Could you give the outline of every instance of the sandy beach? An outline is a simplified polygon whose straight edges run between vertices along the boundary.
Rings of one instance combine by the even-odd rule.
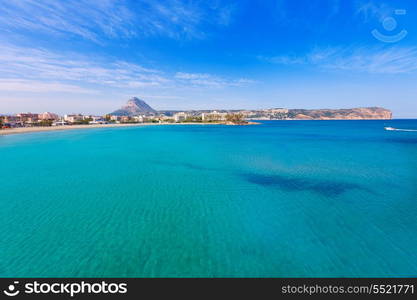
[[[39,132],[55,131],[72,130],[83,129],[106,128],[132,127],[145,126],[149,126],[172,125],[219,125],[219,123],[137,123],[133,124],[107,124],[85,125],[68,125],[62,126],[40,127],[27,127],[7,129],[0,129],[0,136],[5,135],[19,134]]]

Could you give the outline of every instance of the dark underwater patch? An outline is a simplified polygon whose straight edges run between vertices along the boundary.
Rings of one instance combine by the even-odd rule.
[[[360,185],[334,180],[324,180],[305,177],[294,177],[279,175],[246,174],[243,176],[248,182],[262,186],[277,188],[282,190],[295,192],[300,191],[310,191],[328,197],[335,197],[351,190],[368,190]]]

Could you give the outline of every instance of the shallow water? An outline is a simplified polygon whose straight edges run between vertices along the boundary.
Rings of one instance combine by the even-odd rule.
[[[0,136],[0,162],[2,178],[0,184],[0,277],[230,277],[328,277],[351,276],[356,277],[417,276],[417,132],[383,131],[384,126],[417,130],[417,120],[395,120],[391,121],[269,121],[257,126],[156,126],[130,128],[96,129]]]

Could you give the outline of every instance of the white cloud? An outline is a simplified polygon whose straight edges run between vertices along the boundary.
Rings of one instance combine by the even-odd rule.
[[[346,53],[337,51],[327,56],[323,56],[318,62],[323,64],[326,68],[370,73],[375,74],[398,74],[413,73],[417,71],[417,47],[404,48],[400,47],[393,47],[395,48],[374,49],[362,48]]]
[[[132,92],[150,90],[169,90],[174,93],[175,89],[240,87],[255,82],[246,78],[231,79],[220,76],[204,73],[179,73],[170,74],[151,68],[147,68],[140,65],[128,62],[97,57],[93,58],[71,53],[57,53],[42,49],[34,49],[0,44],[0,73],[3,81],[0,87],[0,91],[27,91],[46,92],[54,91],[87,93],[94,89],[100,92],[104,89],[121,90]]]
[[[32,49],[6,45],[0,45],[0,68],[2,76],[10,78],[50,81],[65,81],[103,85],[111,87],[125,87],[154,86],[169,82],[169,79],[162,76],[158,70],[145,68],[139,65],[122,61],[116,61],[114,62],[97,58],[93,59],[75,54],[59,54],[42,49]]]
[[[0,78],[0,91],[9,91],[28,92],[41,93],[60,92],[80,94],[96,94],[96,91],[83,88],[79,87],[79,86],[53,82],[46,83],[44,82],[33,80],[22,80],[14,79]]]
[[[59,36],[63,35],[80,37],[100,44],[107,38],[129,38],[153,35],[161,35],[173,38],[200,38],[205,36],[203,26],[208,25],[225,26],[230,23],[232,12],[231,6],[221,6],[215,0],[197,2],[193,1],[168,0],[163,2],[151,0],[132,1],[120,0],[102,0],[98,1],[80,0],[68,0],[64,1],[48,0],[21,0],[17,1],[4,1],[0,7],[0,31],[6,32],[20,30],[36,33]]]
[[[273,64],[286,65],[291,65],[304,64],[307,62],[306,61],[305,57],[299,57],[290,55],[286,56],[285,55],[281,56],[274,56],[270,57],[262,56],[258,56],[258,59],[262,61],[265,61]]]
[[[334,47],[336,48],[316,49],[303,56],[290,56],[264,57],[260,57],[260,59],[271,63],[290,66],[295,65],[309,66],[329,70],[335,70],[370,73],[373,74],[393,74],[412,73],[417,72],[417,47],[377,47],[371,48],[367,47],[351,48]]]
[[[247,85],[255,82],[255,81],[248,79],[243,78],[239,79],[230,79],[222,77],[212,75],[204,73],[189,73],[179,72],[175,74],[175,78],[181,82],[186,85],[196,86],[217,87],[235,87]]]

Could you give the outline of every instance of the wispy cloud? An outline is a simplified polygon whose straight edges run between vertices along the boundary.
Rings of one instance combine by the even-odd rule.
[[[275,64],[291,66],[308,66],[327,70],[360,72],[376,74],[393,74],[412,73],[417,72],[417,47],[367,47],[351,48],[333,47],[335,48],[316,49],[303,56],[294,56],[258,57],[262,60]]]
[[[79,94],[97,94],[97,91],[90,89],[83,88],[75,85],[65,84],[57,82],[45,82],[34,80],[22,80],[16,79],[0,78],[0,91],[17,91],[21,92],[42,93],[61,92]]]
[[[199,73],[187,73],[179,72],[175,74],[175,78],[184,85],[189,86],[195,86],[218,87],[238,87],[254,83],[256,81],[244,78],[236,79],[230,79],[218,76],[214,76],[209,74]]]
[[[100,44],[107,38],[129,38],[153,35],[161,35],[173,38],[200,38],[206,36],[203,29],[204,25],[215,25],[224,26],[230,23],[232,12],[232,6],[222,6],[216,1],[190,1],[170,0],[164,1],[142,0],[138,1],[118,0],[102,0],[98,1],[78,0],[57,1],[53,0],[21,0],[17,1],[5,1],[0,7],[0,32],[6,33],[12,31],[20,30],[25,32],[40,33],[58,36],[69,36],[80,37]]]
[[[0,66],[1,78],[0,90],[33,91],[57,91],[86,93],[94,87],[98,90],[105,88],[136,91],[150,89],[170,89],[174,90],[178,88],[218,88],[243,86],[255,82],[244,78],[232,79],[212,74],[188,73],[168,73],[152,68],[148,68],[134,63],[97,57],[93,58],[74,53],[58,53],[43,49],[33,49],[0,44]],[[89,85],[89,89],[84,88]]]
[[[160,75],[159,71],[152,69],[145,68],[139,65],[122,61],[113,61],[93,59],[72,53],[73,54],[59,54],[43,49],[32,49],[6,45],[0,45],[0,68],[3,77],[18,79],[53,81],[66,81],[104,85],[112,87],[122,87],[153,86],[168,82],[170,80]]]

